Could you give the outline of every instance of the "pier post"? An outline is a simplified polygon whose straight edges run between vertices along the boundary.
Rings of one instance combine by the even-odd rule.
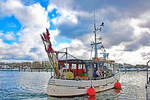
[[[147,85],[149,82],[148,78],[149,80],[148,75],[148,64],[150,61],[150,59],[147,63]]]

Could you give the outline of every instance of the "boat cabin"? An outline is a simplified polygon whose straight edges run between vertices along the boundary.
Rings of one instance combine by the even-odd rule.
[[[114,61],[112,60],[103,60],[96,62],[95,62],[91,60],[61,60],[58,62],[58,66],[60,67],[58,67],[61,73],[66,73],[70,72],[70,74],[72,73],[72,78],[71,75],[68,75],[69,78],[70,76],[70,79],[76,79],[74,78],[79,77],[81,79],[87,79],[96,78],[94,79],[99,78],[103,78],[107,77],[112,76],[114,67]]]
[[[85,72],[86,72],[85,63],[83,61],[73,60],[66,60],[68,61],[64,60],[62,60],[58,62],[59,66],[58,64],[59,68],[59,69],[63,69],[62,73],[63,72],[68,72],[69,71],[73,73],[74,75],[74,77],[79,76]]]

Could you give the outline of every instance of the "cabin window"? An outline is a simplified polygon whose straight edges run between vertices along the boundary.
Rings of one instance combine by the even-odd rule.
[[[113,67],[111,63],[108,64],[110,65],[108,66]]]
[[[85,69],[85,64],[83,64],[83,69]]]
[[[96,68],[96,64],[94,64],[94,68]]]
[[[111,63],[109,63],[107,68],[111,70],[113,70],[113,64]]]
[[[82,69],[82,64],[78,64],[78,69]]]
[[[108,63],[108,67],[111,68],[113,67],[111,63]]]
[[[65,68],[69,69],[69,64],[65,64]]]
[[[72,64],[72,69],[76,69],[76,64]]]
[[[104,63],[103,66],[106,66],[106,63]]]

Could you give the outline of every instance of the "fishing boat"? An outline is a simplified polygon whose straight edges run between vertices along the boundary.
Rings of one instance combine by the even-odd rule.
[[[41,34],[41,38],[43,42],[45,49],[46,52],[48,56],[50,64],[54,71],[54,76],[50,77],[47,88],[47,92],[48,96],[65,97],[75,96],[79,96],[88,94],[90,88],[92,88],[93,89],[95,93],[108,90],[114,88],[115,84],[119,81],[119,70],[117,70],[117,67],[114,60],[110,60],[108,56],[109,56],[109,53],[107,53],[102,42],[102,39],[97,40],[97,31],[101,31],[104,25],[103,21],[100,27],[96,27],[95,23],[94,26],[94,32],[93,30],[94,36],[94,42],[91,43],[92,49],[94,49],[94,57],[91,56],[91,59],[79,59],[69,54],[67,49],[64,51],[57,51],[52,48],[52,45],[50,39],[50,35],[48,29],[46,29],[46,32]],[[101,51],[100,55],[102,56],[98,58],[98,53],[99,49]],[[62,59],[60,58],[65,57]]]

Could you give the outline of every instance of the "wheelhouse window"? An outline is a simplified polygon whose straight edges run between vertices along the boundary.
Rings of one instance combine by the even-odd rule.
[[[77,64],[76,66],[76,64],[72,64],[72,69],[76,69]]]
[[[83,64],[83,69],[85,69],[85,64]]]
[[[94,68],[96,68],[96,64],[94,64]]]
[[[82,69],[82,64],[78,64],[78,69]]]
[[[108,66],[108,63],[104,63],[104,66]]]
[[[65,62],[65,68],[69,69],[69,64],[66,64]]]

